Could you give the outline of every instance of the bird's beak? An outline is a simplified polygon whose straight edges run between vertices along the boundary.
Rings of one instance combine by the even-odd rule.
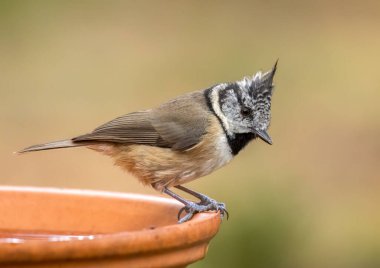
[[[254,134],[255,134],[264,141],[269,144],[272,145],[272,140],[268,133],[264,130],[259,130],[255,129],[254,131],[253,129]]]

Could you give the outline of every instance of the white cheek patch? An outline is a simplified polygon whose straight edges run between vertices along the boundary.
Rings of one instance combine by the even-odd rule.
[[[227,137],[224,135],[219,135],[219,139],[218,139],[216,144],[218,155],[219,153],[218,162],[218,168],[226,164],[232,160],[233,156],[231,153],[231,149],[228,143]]]
[[[233,135],[232,131],[227,119],[224,115],[219,104],[219,92],[226,87],[226,84],[219,84],[212,89],[211,94],[211,101],[212,107],[215,113],[222,123],[224,128],[228,135]]]

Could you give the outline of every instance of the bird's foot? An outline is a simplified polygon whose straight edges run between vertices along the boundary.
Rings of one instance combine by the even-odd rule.
[[[213,210],[221,212],[220,213],[221,219],[223,219],[225,215],[228,221],[229,215],[229,214],[226,208],[226,207],[225,203],[219,202],[206,196],[204,196],[198,204],[207,204],[213,208],[209,210]]]
[[[189,203],[182,208],[181,208],[178,214],[178,223],[183,223],[190,220],[194,215],[201,212],[210,211],[219,211],[220,213],[221,218],[223,219],[224,215],[226,215],[228,220],[229,215],[227,211],[224,203],[221,203],[206,196],[202,196],[200,203],[191,202],[187,202]],[[186,212],[185,216],[181,218],[181,214],[185,211]]]
[[[183,223],[190,220],[193,216],[197,213],[208,211],[215,211],[220,213],[221,220],[226,215],[228,220],[229,215],[227,211],[224,203],[217,202],[216,200],[212,199],[207,196],[189,189],[180,185],[175,186],[175,187],[199,199],[201,201],[197,203],[185,199],[170,190],[166,187],[164,187],[163,192],[184,204],[185,206],[179,210],[178,215],[178,223]],[[184,211],[187,212],[185,216],[181,218],[181,216]]]

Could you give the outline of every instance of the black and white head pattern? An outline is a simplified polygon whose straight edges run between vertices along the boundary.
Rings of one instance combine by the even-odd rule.
[[[257,131],[265,131],[268,129],[270,122],[271,99],[273,90],[273,79],[276,69],[276,64],[273,69],[265,73],[257,72],[253,77],[246,77],[239,81],[231,83],[225,83],[219,84],[212,88],[211,91],[210,97],[214,112],[219,118],[228,136],[233,138],[236,134],[247,133],[254,133]]]

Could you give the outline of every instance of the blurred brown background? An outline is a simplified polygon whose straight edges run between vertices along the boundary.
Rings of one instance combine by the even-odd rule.
[[[273,117],[270,132],[274,142],[273,147],[259,141],[250,144],[229,166],[188,185],[228,204],[230,221],[224,221],[221,230],[211,244],[207,258],[191,267],[380,267],[380,119],[380,77],[379,73],[380,45],[380,1],[229,1],[102,1],[8,1],[0,0],[0,184],[65,187],[158,194],[151,189],[142,187],[135,179],[114,166],[109,158],[81,148],[45,152],[16,156],[12,152],[32,144],[70,137],[90,131],[95,127],[119,115],[141,109],[149,108],[185,92],[204,88],[219,82],[237,80],[258,70],[271,68],[276,59],[280,58],[273,101]]]

